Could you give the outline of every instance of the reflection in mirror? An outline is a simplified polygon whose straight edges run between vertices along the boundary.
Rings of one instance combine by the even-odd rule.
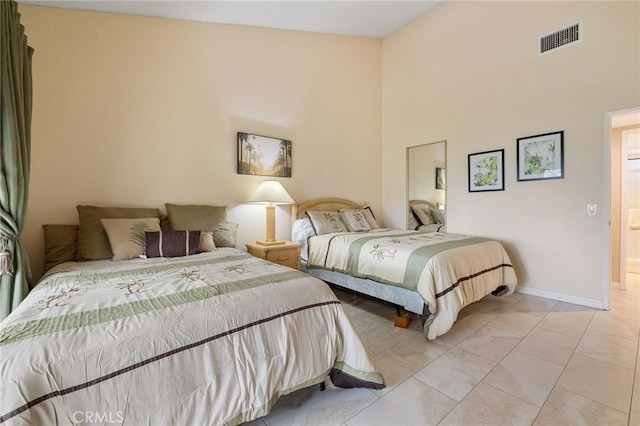
[[[444,231],[444,219],[446,195],[446,140],[407,148],[407,192],[409,203],[407,207],[407,229],[419,229],[431,231]],[[413,212],[417,209],[411,207],[417,204],[425,204],[431,208],[439,211],[442,223],[428,223],[435,215],[438,220],[438,214],[430,215],[420,215],[421,219]]]

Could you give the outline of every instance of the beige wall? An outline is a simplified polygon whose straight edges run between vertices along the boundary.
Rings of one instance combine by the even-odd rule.
[[[42,223],[77,223],[76,204],[164,206],[164,202],[227,204],[231,219],[240,223],[239,246],[265,236],[265,207],[244,204],[264,177],[236,175],[236,131],[240,131],[292,140],[293,178],[280,180],[293,198],[300,201],[321,196],[335,196],[368,201],[375,210],[380,208],[381,162],[381,41],[376,39],[337,36],[159,19],[19,6],[30,45],[35,48],[33,63],[34,98],[32,136],[32,165],[28,219],[24,236],[36,279],[40,276],[43,254]],[[290,238],[289,209],[277,208],[277,237]]]
[[[34,106],[32,174],[29,215],[24,237],[37,277],[42,259],[41,223],[74,223],[76,203],[162,206],[165,201],[229,204],[231,217],[241,224],[240,244],[263,237],[263,207],[243,204],[263,178],[235,175],[235,132],[244,131],[293,140],[293,178],[281,180],[296,200],[332,195],[369,201],[386,225],[404,227],[406,218],[406,147],[447,139],[447,230],[501,239],[513,257],[523,291],[597,305],[602,299],[606,217],[602,207],[595,218],[585,215],[587,202],[605,206],[604,113],[640,105],[639,2],[446,2],[381,42],[377,40],[20,6],[30,43],[34,48]],[[565,179],[542,182],[516,182],[516,138],[558,130],[565,131]],[[505,149],[506,191],[487,193],[467,193],[467,154],[501,148]],[[542,56],[537,55],[538,36],[580,20],[584,23],[584,41]],[[278,238],[288,237],[288,211],[278,208]]]
[[[639,2],[452,2],[448,1],[421,18],[404,27],[383,41],[383,174],[382,199],[385,221],[396,226],[403,226],[405,204],[405,147],[432,141],[447,139],[447,231],[487,236],[503,240],[514,261],[522,290],[531,294],[547,295],[599,306],[603,299],[604,268],[607,263],[606,236],[605,186],[604,113],[640,105],[640,63]],[[565,132],[565,178],[560,180],[516,182],[516,138],[560,130]],[[467,154],[505,148],[505,191],[486,193],[469,193],[467,189]],[[537,45],[539,36],[582,20],[584,31],[583,42],[538,56]],[[586,204],[599,204],[597,216],[586,216]]]

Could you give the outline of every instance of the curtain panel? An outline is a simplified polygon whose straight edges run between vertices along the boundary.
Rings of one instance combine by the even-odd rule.
[[[31,145],[32,85],[31,63],[33,49],[28,45],[24,27],[20,24],[20,15],[17,10],[17,3],[13,0],[0,2],[0,94],[0,238],[5,240],[8,251],[12,254],[14,274],[0,274],[0,320],[6,317],[26,296],[32,284],[31,270],[26,250],[20,240],[26,219],[28,201]]]

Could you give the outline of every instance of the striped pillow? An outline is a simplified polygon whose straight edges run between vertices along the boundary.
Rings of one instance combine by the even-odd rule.
[[[191,255],[199,253],[199,249],[200,231],[160,231],[156,232],[146,232],[146,253],[147,257],[175,257]]]

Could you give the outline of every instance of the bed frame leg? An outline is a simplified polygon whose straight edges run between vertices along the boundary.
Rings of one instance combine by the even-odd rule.
[[[394,318],[394,325],[397,327],[404,328],[408,328],[410,320],[408,313],[403,313],[399,307],[397,308],[396,309],[396,314]]]
[[[324,381],[320,383],[319,388],[321,392],[326,390],[326,385]]]
[[[508,291],[508,287],[505,285],[500,285],[493,291],[490,293],[494,296],[500,296]]]

